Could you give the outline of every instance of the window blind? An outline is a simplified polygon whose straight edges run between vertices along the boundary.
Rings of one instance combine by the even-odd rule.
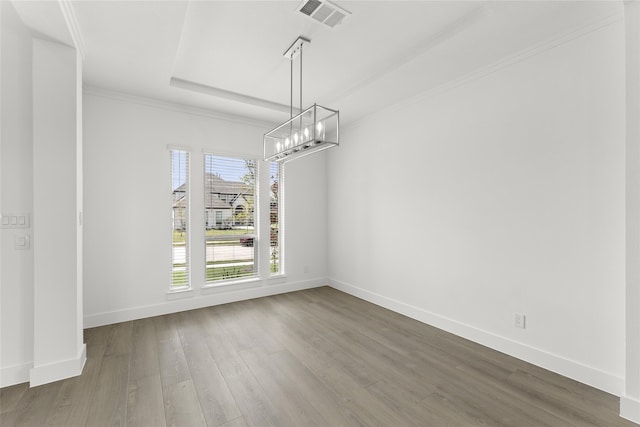
[[[207,283],[213,283],[253,277],[257,277],[257,263],[258,255],[256,209],[258,169],[256,160],[220,156],[205,153],[204,164],[205,180],[204,184],[205,218],[205,275]]]
[[[269,182],[270,186],[270,208],[269,212],[270,224],[270,258],[269,262],[271,275],[283,274],[282,249],[282,203],[283,181],[282,177],[283,165],[281,162],[270,162],[269,166],[270,176]]]
[[[171,178],[172,222],[171,273],[170,290],[182,289],[190,287],[190,261],[189,246],[190,216],[189,212],[190,200],[190,191],[189,187],[190,171],[190,156],[188,151],[172,149],[170,150]]]

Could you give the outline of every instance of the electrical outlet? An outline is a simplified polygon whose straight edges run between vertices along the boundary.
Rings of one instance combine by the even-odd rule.
[[[526,327],[526,315],[521,313],[514,313],[513,320],[514,318],[514,326],[518,328],[525,329]]]

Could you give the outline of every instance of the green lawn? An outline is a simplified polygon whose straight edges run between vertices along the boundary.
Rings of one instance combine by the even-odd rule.
[[[254,274],[253,269],[253,265],[232,266],[216,267],[216,262],[208,262],[206,270],[206,281],[211,282],[219,280],[229,280],[252,276]],[[171,285],[173,287],[180,287],[188,285],[187,280],[186,271],[173,271],[173,281]],[[272,261],[270,264],[270,270],[273,274],[278,271],[278,265]],[[229,261],[224,261],[225,264],[234,263]],[[175,265],[175,267],[184,266],[184,264],[180,265]],[[240,260],[234,262],[244,262]]]
[[[232,265],[254,261],[251,259],[233,259],[235,260],[209,261],[206,264],[206,281],[211,282],[219,280],[229,280],[249,277],[254,275],[254,268],[253,264],[247,265]],[[180,287],[188,285],[187,280],[187,276],[185,271],[173,271],[172,287]],[[243,230],[207,230],[206,236],[224,236],[236,235]],[[275,273],[279,271],[279,259],[272,254],[269,264],[271,273]],[[240,245],[239,239],[231,241],[209,241],[205,243],[208,245]],[[178,231],[174,231],[174,245],[184,243],[184,233]],[[185,267],[185,264],[174,264],[173,267]],[[220,264],[225,264],[225,266],[220,266]]]
[[[206,269],[206,281],[208,282],[220,280],[228,280],[235,279],[252,276],[254,276],[253,265],[243,265],[241,266],[208,267]]]
[[[171,285],[173,287],[180,287],[187,286],[188,284],[187,280],[186,271],[173,271],[173,279]]]

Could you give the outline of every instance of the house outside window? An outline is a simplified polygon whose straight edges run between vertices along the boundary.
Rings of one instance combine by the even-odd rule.
[[[258,252],[256,211],[258,164],[256,160],[219,156],[205,152],[205,163],[204,198],[206,225],[205,230],[205,275],[207,284],[211,285],[222,282],[257,277],[258,271],[257,266]]]

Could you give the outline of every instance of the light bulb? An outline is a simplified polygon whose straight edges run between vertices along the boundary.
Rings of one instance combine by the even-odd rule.
[[[276,147],[276,152],[280,152],[281,150],[281,143],[279,142],[277,142]]]
[[[298,144],[298,139],[299,139],[297,131],[295,134],[294,132],[294,144],[298,145],[296,144]]]
[[[289,138],[287,137],[285,140],[285,149],[289,148],[290,142]]]
[[[308,140],[309,138],[309,130],[310,129],[306,128],[304,130],[304,140]]]

